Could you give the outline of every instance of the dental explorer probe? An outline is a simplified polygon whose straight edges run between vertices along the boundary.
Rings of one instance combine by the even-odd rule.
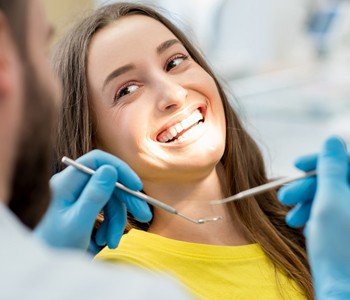
[[[179,212],[174,208],[168,205],[141,192],[132,190],[126,187],[120,183],[116,181],[115,185],[117,188],[126,192],[143,200],[152,205],[168,212],[169,213],[177,215],[187,220],[196,224],[203,224],[209,222],[215,222],[224,218],[221,216],[205,219],[194,219]],[[65,156],[61,160],[63,164],[70,165],[83,172],[90,175],[94,175],[95,171]]]
[[[283,185],[297,180],[306,178],[314,176],[318,175],[317,174],[316,170],[313,170],[297,175],[283,178],[273,181],[267,183],[241,192],[237,194],[223,199],[210,201],[211,204],[222,204],[247,198],[248,197],[263,193],[267,191],[272,190]],[[350,162],[350,157],[348,154],[348,162]]]
[[[235,195],[219,200],[213,200],[209,202],[212,204],[222,204],[247,198],[248,197],[263,193],[264,192],[274,189],[283,185],[300,179],[311,177],[316,175],[316,170],[311,171],[301,174],[297,175],[279,179],[247,190],[239,193]]]

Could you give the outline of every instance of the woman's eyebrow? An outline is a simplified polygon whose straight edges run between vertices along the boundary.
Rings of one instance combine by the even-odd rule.
[[[169,40],[168,40],[162,43],[158,46],[156,50],[158,54],[161,54],[169,48],[173,46],[175,44],[181,44],[179,40],[175,39],[171,39]]]
[[[135,69],[135,65],[133,64],[128,64],[116,69],[109,74],[106,78],[103,84],[102,91],[108,83],[115,78],[133,69]],[[156,49],[157,53],[160,54],[162,53],[171,47],[175,44],[181,44],[179,40],[175,39],[170,39],[160,44]]]
[[[135,68],[135,65],[133,64],[129,64],[125,65],[112,71],[106,78],[103,85],[102,90],[103,90],[108,83],[115,78]]]

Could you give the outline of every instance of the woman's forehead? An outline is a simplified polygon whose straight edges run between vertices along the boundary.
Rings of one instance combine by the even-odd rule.
[[[124,16],[97,32],[90,42],[87,60],[88,62],[88,76],[90,82],[98,81],[100,86],[107,75],[117,68],[125,65],[132,64],[149,59],[157,58],[159,54],[157,50],[161,44],[167,41],[177,39],[173,33],[164,25],[160,22],[150,17],[142,15],[133,15],[129,16]]]
[[[128,43],[138,45],[155,43],[163,41],[164,38],[175,38],[174,34],[163,24],[157,20],[147,16],[141,15],[131,15],[122,17],[104,28],[96,34],[92,41],[97,40],[99,44],[104,43],[115,43],[120,42],[118,46],[122,47]]]

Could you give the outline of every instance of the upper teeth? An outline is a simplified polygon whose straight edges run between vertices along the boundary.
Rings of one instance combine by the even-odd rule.
[[[161,142],[167,142],[171,140],[175,137],[180,133],[197,123],[202,120],[203,120],[203,116],[199,110],[196,110],[194,113],[187,118],[169,128],[161,133],[158,139]]]

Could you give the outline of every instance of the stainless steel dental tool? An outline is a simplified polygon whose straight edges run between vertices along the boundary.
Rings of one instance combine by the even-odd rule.
[[[256,195],[276,188],[288,183],[301,179],[314,176],[316,175],[316,170],[314,170],[302,174],[279,179],[259,186],[241,192],[235,195],[219,200],[214,200],[210,201],[210,203],[215,204],[222,204],[247,198],[248,197]]]
[[[168,212],[182,217],[187,220],[196,224],[203,224],[209,222],[215,222],[224,218],[221,216],[205,219],[194,219],[179,212],[174,208],[164,203],[145,194],[138,191],[134,191],[126,187],[120,183],[116,181],[115,185],[117,188],[122,190],[126,192],[143,200],[152,205]],[[61,161],[66,165],[70,165],[83,172],[90,175],[94,175],[95,171],[69,158],[64,156]]]
[[[293,176],[283,178],[273,181],[267,183],[241,192],[237,194],[223,199],[210,201],[211,204],[222,204],[247,198],[248,197],[263,193],[267,191],[275,189],[283,185],[297,180],[314,176],[318,175],[317,174],[316,170],[312,170],[312,171],[307,172]],[[350,162],[350,157],[348,154],[348,162]]]

